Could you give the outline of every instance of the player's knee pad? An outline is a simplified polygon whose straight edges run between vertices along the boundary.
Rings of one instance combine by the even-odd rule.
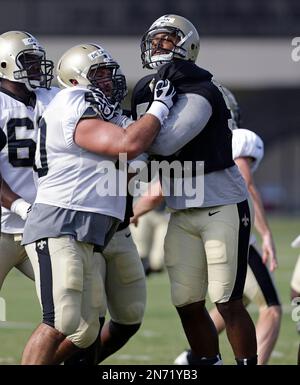
[[[59,317],[59,318],[55,323],[55,327],[63,334],[67,336],[71,335],[71,334],[75,333],[80,323],[80,316],[81,318],[80,308],[77,306],[72,306],[71,304],[67,305],[61,306]],[[44,313],[44,320],[47,324],[47,317]]]
[[[209,297],[212,303],[223,303],[227,302],[230,297],[231,292],[228,289],[222,282],[218,281],[213,281],[208,284],[208,289]]]
[[[142,301],[136,301],[129,304],[125,307],[119,308],[111,313],[112,317],[115,321],[116,322],[120,324],[135,324],[140,323],[142,322],[145,310],[145,303]]]
[[[121,341],[126,341],[137,332],[141,325],[141,323],[134,324],[128,325],[118,323],[111,320],[110,319],[109,326],[110,334]]]
[[[98,335],[100,326],[99,322],[94,322],[87,325],[86,323],[85,327],[77,329],[77,331],[71,335],[68,336],[68,340],[69,339],[78,347],[83,349],[88,347],[94,343]]]
[[[205,298],[203,298],[190,287],[177,282],[171,282],[171,294],[172,302],[175,307],[182,307],[202,300]]]
[[[133,302],[128,308],[127,313],[127,322],[131,324],[136,323],[136,324],[141,323],[144,315],[145,309],[145,303],[140,301],[135,301],[137,302]]]

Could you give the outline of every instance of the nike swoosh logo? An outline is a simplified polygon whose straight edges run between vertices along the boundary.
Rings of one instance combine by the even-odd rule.
[[[125,237],[128,238],[131,236],[131,233],[127,234],[125,234]]]
[[[211,216],[216,214],[220,212],[221,211],[216,211],[214,212],[209,212],[208,215]]]

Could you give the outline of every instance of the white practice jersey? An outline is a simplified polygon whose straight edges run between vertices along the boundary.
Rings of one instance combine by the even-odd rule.
[[[249,157],[254,158],[250,165],[250,168],[253,173],[256,170],[264,155],[264,145],[262,139],[255,133],[247,129],[236,129],[232,131],[232,144],[233,158],[234,160],[240,157]],[[252,233],[249,241],[250,245],[254,245],[256,242],[256,236]]]
[[[127,176],[124,171],[117,170],[115,166],[116,159],[90,152],[77,145],[74,141],[74,133],[78,122],[91,105],[85,99],[85,93],[89,90],[79,86],[64,89],[56,95],[43,115],[43,119],[41,123],[41,136],[39,137],[36,155],[36,164],[39,170],[38,188],[36,202],[72,210],[104,214],[123,220],[125,212],[126,200],[126,184]],[[127,118],[125,117],[119,121],[113,121],[121,126]]]
[[[257,168],[264,155],[264,145],[262,139],[255,133],[247,129],[236,129],[232,131],[232,143],[233,159],[236,159],[240,157],[250,157],[254,159],[250,166],[252,172],[254,172]]]
[[[0,171],[3,178],[13,191],[28,202],[33,203],[36,194],[36,190],[33,177],[33,168],[38,132],[38,122],[47,105],[59,90],[58,88],[53,88],[49,90],[45,89],[38,89],[35,91],[36,97],[35,107],[27,106],[8,92],[1,90],[0,95],[0,127],[6,136],[7,142],[0,154]],[[2,232],[14,234],[23,232],[25,222],[16,214],[5,208],[2,208],[2,216],[1,218]]]

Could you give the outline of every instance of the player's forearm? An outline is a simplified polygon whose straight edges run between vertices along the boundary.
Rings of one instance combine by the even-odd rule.
[[[150,145],[153,141],[160,129],[161,125],[159,120],[153,114],[147,114],[137,121],[133,123],[124,131],[123,148],[123,152],[127,153],[127,156],[129,160],[134,158],[144,152]]]
[[[11,208],[12,203],[16,200],[20,198],[20,196],[13,192],[5,181],[6,180],[2,179],[1,192],[1,205],[6,208],[9,209]]]
[[[160,205],[164,198],[161,196],[152,197],[146,196],[142,196],[133,207],[134,217],[139,217],[147,213]]]
[[[265,212],[262,201],[260,195],[255,186],[255,185],[252,184],[251,186],[248,186],[248,189],[253,202],[255,215],[255,227],[261,236],[262,237],[266,236],[271,234],[271,231],[267,221]]]
[[[162,128],[148,150],[151,152],[160,155],[168,156],[176,152],[200,133],[206,125],[212,114],[212,108],[209,102],[202,96],[194,94],[186,94],[180,96],[176,104],[172,109]]]
[[[110,157],[117,158],[120,153],[126,153],[129,160],[134,158],[143,152],[148,147],[155,137],[160,128],[160,120],[151,114],[146,114],[143,118],[131,124],[125,129],[109,122],[96,119],[82,119],[77,125],[74,137],[75,143],[86,150],[103,155],[106,155]]]

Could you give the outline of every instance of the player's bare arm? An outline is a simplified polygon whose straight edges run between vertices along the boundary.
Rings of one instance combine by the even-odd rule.
[[[169,113],[170,108],[172,107],[175,95],[175,90],[171,83],[167,80],[161,81],[156,84],[154,91],[154,100],[150,108],[142,118],[130,124],[126,130],[116,125],[100,119],[81,119],[77,125],[74,137],[75,143],[86,150],[114,157],[121,153],[127,153],[128,159],[133,159],[147,149],[151,144]],[[96,95],[101,99],[101,112],[103,117],[103,104],[109,104],[104,95],[100,93]]]
[[[255,226],[260,235],[262,239],[262,258],[264,263],[270,262],[270,270],[274,271],[278,266],[275,247],[271,231],[267,221],[265,212],[261,198],[253,180],[252,173],[250,168],[251,158],[247,157],[241,157],[234,160],[238,166],[240,171],[246,182],[247,187],[252,199],[254,205],[255,215]]]
[[[12,203],[16,200],[20,198],[20,196],[15,193],[11,189],[8,185],[4,179],[2,179],[1,194],[1,205],[6,208],[9,209],[11,208]]]
[[[136,226],[138,225],[138,221],[139,217],[145,214],[159,206],[163,201],[164,199],[161,188],[160,180],[156,182],[150,184],[148,189],[145,194],[144,194],[140,197],[136,203],[133,208],[134,215],[131,219],[130,222]]]
[[[77,145],[89,151],[103,154],[114,157],[118,156],[119,153],[127,153],[128,159],[132,159],[144,151],[151,143],[153,141],[161,126],[159,120],[153,115],[147,114],[137,122],[133,123],[126,129],[124,129],[109,122],[98,119],[85,119],[80,121],[77,125],[74,138]],[[143,131],[143,135],[141,135],[141,131]]]
[[[29,203],[13,191],[11,189],[4,179],[2,179],[1,192],[1,205],[6,208],[10,210],[18,215],[24,220],[27,218],[28,210],[31,205],[30,203]]]

